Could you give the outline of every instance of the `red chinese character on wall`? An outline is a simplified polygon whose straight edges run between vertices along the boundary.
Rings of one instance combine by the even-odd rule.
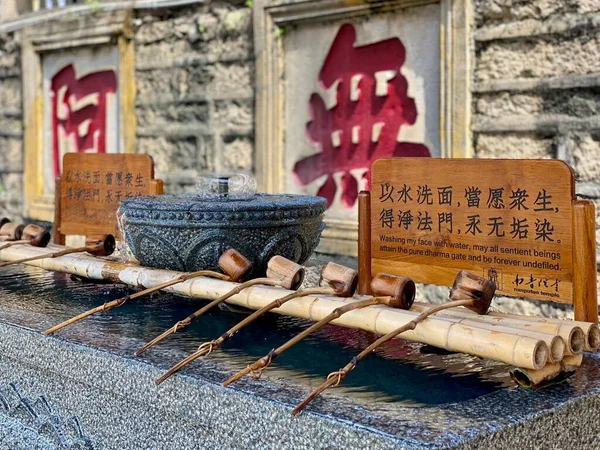
[[[340,28],[321,69],[318,81],[322,88],[329,89],[336,83],[336,105],[328,110],[324,101],[316,92],[311,96],[309,104],[310,119],[306,127],[308,140],[321,152],[296,162],[292,172],[298,185],[304,186],[326,175],[326,179],[316,194],[326,198],[328,208],[333,203],[338,187],[333,175],[341,172],[341,203],[351,209],[357,198],[360,183],[350,171],[356,169],[365,169],[360,176],[368,182],[371,163],[380,157],[409,156],[427,157],[431,156],[427,147],[421,143],[401,142],[397,140],[401,126],[413,126],[418,116],[414,99],[408,96],[408,81],[399,71],[405,61],[406,51],[398,37],[359,47],[354,46],[356,35],[354,27],[347,23]]]
[[[61,147],[61,140],[71,140],[70,148],[77,152],[94,152],[105,153],[106,117],[106,100],[107,94],[116,92],[117,86],[117,78],[114,70],[107,70],[91,73],[77,80],[73,64],[63,68],[52,78],[50,88],[52,132],[52,156],[54,177],[60,175]]]

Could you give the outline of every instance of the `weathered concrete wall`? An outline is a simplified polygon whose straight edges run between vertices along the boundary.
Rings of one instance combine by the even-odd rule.
[[[573,165],[578,175],[578,194],[594,199],[600,207],[600,25],[600,3],[596,0],[473,0],[474,19],[473,104],[473,146],[477,157],[509,157],[562,158]],[[252,29],[252,9],[239,2],[221,0],[204,5],[132,11],[135,48],[136,108],[136,151],[152,154],[157,166],[157,176],[165,180],[167,192],[192,190],[198,174],[216,171],[252,171],[254,167],[254,55]],[[19,46],[11,34],[0,37],[0,214],[18,217],[22,210],[22,120]]]
[[[198,6],[174,10],[158,10],[137,11],[134,25],[136,53],[135,72],[137,92],[136,105],[137,126],[136,135],[136,152],[152,154],[156,165],[157,176],[165,181],[165,190],[172,192],[193,190],[199,173],[242,171],[250,173],[253,169],[254,85],[254,63],[252,29],[252,9],[243,5],[234,5],[229,2],[213,2],[208,6]]]
[[[559,158],[571,163],[577,174],[577,192],[581,197],[593,199],[597,206],[598,221],[600,221],[600,26],[600,2],[593,0],[474,0],[475,22],[474,36],[475,46],[473,110],[474,114],[472,126],[475,154],[479,157],[522,158]],[[600,244],[600,228],[596,238]]]
[[[13,35],[0,35],[0,216],[7,216],[18,219],[22,216],[23,196],[23,163],[21,81],[20,76],[21,72],[20,47]]]

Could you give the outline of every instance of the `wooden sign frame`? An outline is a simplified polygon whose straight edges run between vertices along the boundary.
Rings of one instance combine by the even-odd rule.
[[[110,233],[118,237],[117,219],[115,213],[122,199],[140,195],[155,195],[163,193],[163,180],[154,179],[154,164],[151,155],[130,154],[66,153],[63,159],[63,180],[57,176],[55,183],[55,213],[53,235],[53,243],[64,245],[66,234],[90,235]],[[80,217],[68,218],[65,213],[72,206],[82,211]]]
[[[503,173],[503,167],[527,166],[530,170],[539,167],[538,174],[543,178],[548,176],[548,170],[553,170],[562,175],[562,180],[569,180],[569,186],[562,186],[571,218],[564,219],[569,212],[561,212],[560,216],[569,228],[569,244],[561,243],[569,257],[568,265],[570,289],[565,297],[558,299],[537,297],[538,299],[573,304],[576,320],[598,323],[598,309],[596,276],[595,207],[592,201],[584,200],[576,200],[574,192],[573,170],[564,162],[553,160],[522,160],[517,163],[513,160],[483,160],[465,159],[416,161],[420,158],[387,158],[375,162],[372,167],[372,180],[377,181],[380,172],[401,187],[409,177],[411,169],[423,163],[422,173],[434,172],[444,160],[444,171],[439,171],[447,178],[453,175],[454,185],[459,185],[465,177],[456,175],[462,173],[480,173],[486,166]],[[451,282],[451,275],[465,267],[445,261],[442,269],[433,269],[430,262],[391,253],[389,257],[381,254],[374,241],[382,237],[373,235],[373,224],[376,219],[372,214],[379,214],[372,207],[381,207],[379,193],[371,195],[371,191],[362,191],[359,195],[359,238],[358,242],[359,286],[359,294],[370,294],[370,281],[375,274],[384,271],[411,276],[415,281],[449,286]],[[455,243],[467,238],[463,236],[453,236]],[[378,256],[374,259],[373,248],[377,249]],[[453,164],[457,167],[448,168],[448,163]],[[456,172],[456,168],[461,168],[462,172]],[[386,170],[377,169],[378,165]]]

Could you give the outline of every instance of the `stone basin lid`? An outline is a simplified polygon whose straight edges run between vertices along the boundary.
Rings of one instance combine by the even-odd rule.
[[[273,226],[278,222],[284,225],[315,219],[320,220],[326,208],[326,202],[324,198],[306,195],[278,194],[255,194],[251,196],[242,196],[208,197],[195,194],[162,194],[164,195],[145,196],[126,199],[121,202],[121,211],[126,217],[126,221],[158,221],[181,222],[231,227],[242,226],[254,227],[259,226]]]

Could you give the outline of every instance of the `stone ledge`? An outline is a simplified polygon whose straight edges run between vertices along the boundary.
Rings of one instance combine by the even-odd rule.
[[[246,52],[241,52],[237,53],[231,53],[215,55],[210,55],[190,54],[153,64],[137,64],[134,70],[139,71],[167,70],[175,67],[182,68],[203,66],[206,65],[213,65],[217,63],[229,63],[253,61],[253,54]]]
[[[479,42],[507,39],[528,38],[545,35],[562,33],[583,28],[590,28],[592,29],[600,27],[600,13],[591,13],[586,15],[576,14],[566,14],[542,20],[531,19],[499,25],[485,26],[475,31],[474,36],[475,40]]]
[[[157,95],[152,97],[140,98],[136,99],[136,108],[141,107],[149,107],[157,105],[184,104],[204,103],[210,101],[219,101],[252,100],[254,97],[254,91],[250,89],[241,89],[243,90],[227,91],[215,91],[208,93],[209,92],[193,95],[186,95],[178,97],[173,95]]]
[[[600,115],[592,116],[585,118],[576,118],[566,115],[549,115],[531,116],[527,115],[519,116],[506,116],[502,118],[489,118],[480,115],[476,115],[473,120],[472,131],[478,133],[501,132],[551,132],[556,133],[568,131],[596,131],[600,130]]]
[[[323,441],[336,448],[360,448],[387,449],[404,447],[415,448],[409,439],[399,439],[342,421],[313,414],[304,414],[297,419],[290,416],[290,406],[258,396],[231,389],[224,389],[214,383],[179,375],[164,386],[155,387],[153,381],[161,372],[159,368],[145,363],[42,335],[16,326],[0,323],[0,353],[3,364],[0,368],[0,383],[11,382],[18,378],[24,392],[42,392],[59,408],[77,415],[95,447],[109,448],[195,448],[201,443],[204,448],[312,448]]]
[[[591,88],[600,86],[600,74],[596,73],[595,74],[577,75],[569,75],[560,77],[546,78],[517,78],[493,80],[479,82],[474,85],[473,93],[485,93],[507,91],[514,91],[518,92],[531,91],[540,91],[556,89]]]

